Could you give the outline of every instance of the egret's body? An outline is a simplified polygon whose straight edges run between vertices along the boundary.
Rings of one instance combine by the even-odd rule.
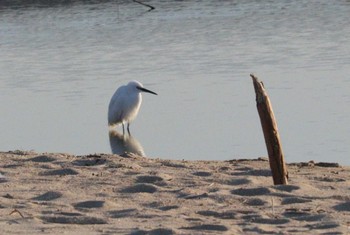
[[[116,125],[123,124],[123,134],[124,132],[124,124],[127,124],[127,129],[130,135],[129,127],[130,123],[135,119],[139,111],[142,101],[141,92],[146,92],[158,95],[152,91],[145,89],[141,83],[137,81],[131,81],[126,85],[119,87],[113,95],[109,104],[108,115],[108,125]]]

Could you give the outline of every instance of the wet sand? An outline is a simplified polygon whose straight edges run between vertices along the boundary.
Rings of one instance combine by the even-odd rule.
[[[336,164],[308,163],[288,164],[289,176],[289,185],[274,186],[267,159],[219,161],[182,161],[146,158],[134,155],[119,155],[96,154],[84,156],[76,156],[67,154],[14,151],[0,153],[1,163],[0,174],[0,234],[152,234],[331,234],[350,234],[350,167]]]

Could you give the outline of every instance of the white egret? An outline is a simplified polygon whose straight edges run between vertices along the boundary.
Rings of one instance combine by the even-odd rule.
[[[127,124],[127,129],[130,136],[129,124],[136,118],[139,111],[142,101],[141,92],[147,92],[156,95],[158,94],[143,87],[143,86],[140,82],[136,81],[131,81],[126,85],[124,85],[118,88],[112,97],[109,104],[108,115],[108,123],[110,126],[122,124],[123,128],[123,135],[124,133],[124,124]]]

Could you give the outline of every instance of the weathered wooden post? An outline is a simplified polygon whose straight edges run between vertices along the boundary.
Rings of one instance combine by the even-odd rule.
[[[259,115],[262,127],[268,154],[270,166],[272,173],[273,180],[275,185],[280,184],[288,184],[288,173],[286,165],[284,159],[280,138],[278,131],[277,124],[275,118],[270,100],[262,82],[259,82],[258,78],[251,73],[251,77],[253,81],[256,97],[257,108]]]

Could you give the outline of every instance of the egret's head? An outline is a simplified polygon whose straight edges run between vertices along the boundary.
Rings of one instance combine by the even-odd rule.
[[[139,92],[145,92],[150,93],[156,95],[158,94],[143,87],[143,86],[140,82],[136,81],[130,81],[127,85],[129,88],[134,90],[134,89]]]

